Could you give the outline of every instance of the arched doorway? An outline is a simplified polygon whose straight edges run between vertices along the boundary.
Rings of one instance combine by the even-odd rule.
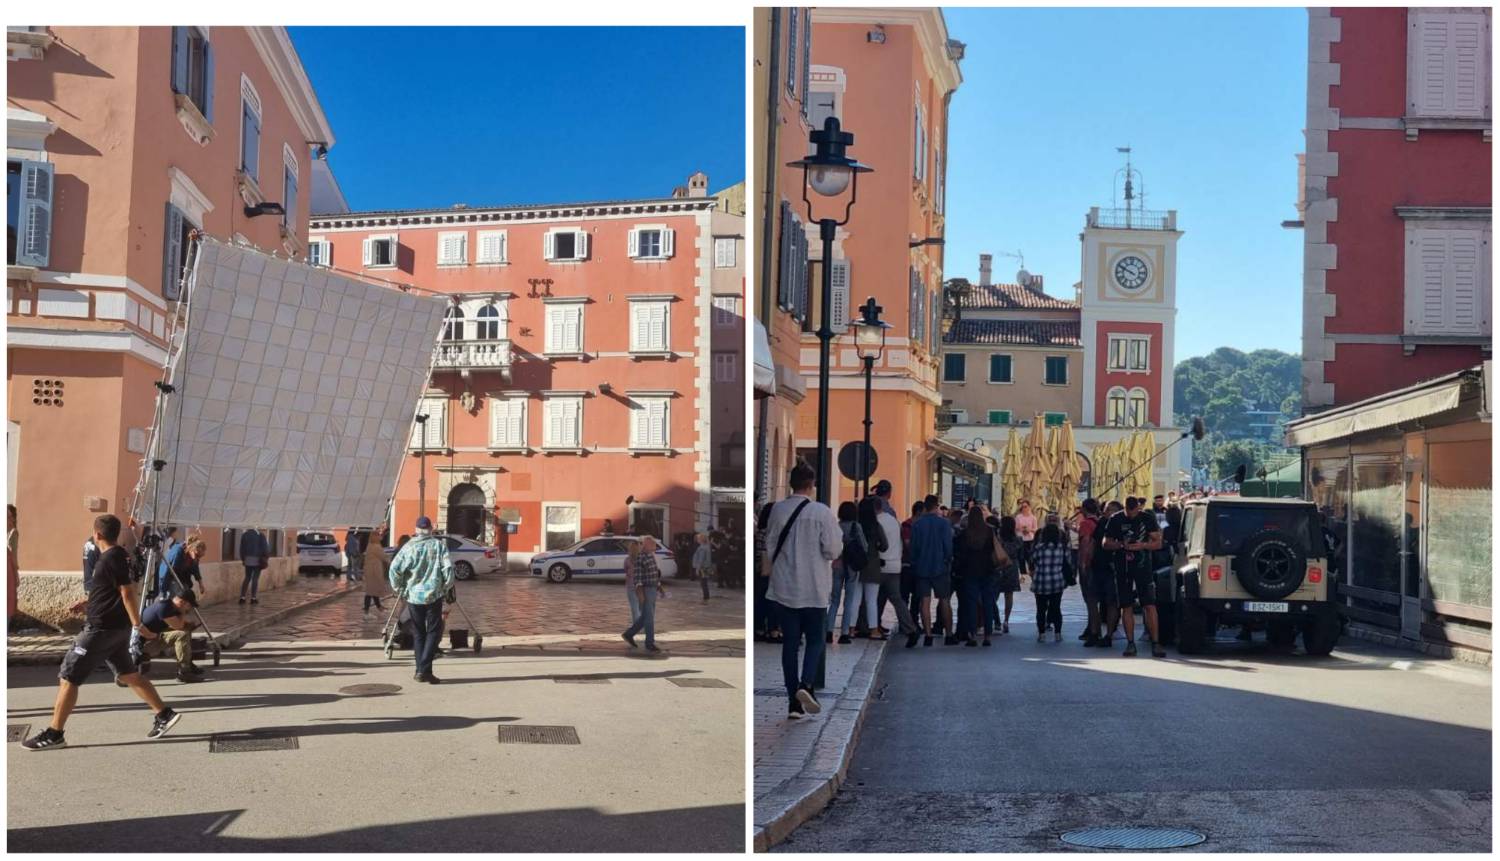
[[[472,483],[463,483],[455,486],[448,495],[447,527],[448,534],[467,537],[483,542],[484,520],[486,510],[486,498],[482,489]]]

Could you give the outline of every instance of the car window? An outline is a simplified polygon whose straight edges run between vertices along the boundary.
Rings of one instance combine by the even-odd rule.
[[[1193,540],[1195,536],[1193,532],[1194,525],[1197,518],[1197,512],[1196,508],[1188,508],[1183,514],[1183,519],[1181,524],[1179,534],[1182,539],[1186,540],[1189,553],[1193,550],[1195,545]]]
[[[1319,545],[1312,544],[1313,530],[1309,529],[1312,518],[1311,510],[1298,507],[1263,507],[1236,505],[1226,505],[1216,509],[1213,513],[1208,552],[1217,555],[1227,555],[1240,553],[1248,540],[1267,530],[1278,530],[1289,535],[1300,553],[1321,556],[1321,552],[1314,553],[1314,547],[1322,544],[1319,533]]]
[[[298,545],[315,546],[336,546],[337,543],[333,535],[326,533],[320,533],[312,532],[299,534],[297,541]]]
[[[447,547],[450,552],[463,549],[463,545],[461,541],[456,538],[449,537],[445,539],[446,541]]]
[[[596,539],[588,544],[584,552],[593,555],[608,555],[623,554],[627,551],[623,542],[617,539]]]

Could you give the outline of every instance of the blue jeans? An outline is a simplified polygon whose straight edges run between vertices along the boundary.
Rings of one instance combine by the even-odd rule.
[[[825,647],[824,636],[826,611],[823,607],[791,608],[778,604],[773,604],[780,623],[783,636],[782,651],[782,665],[785,684],[789,697],[794,696],[797,689],[804,683],[810,686],[818,668]],[[798,677],[798,651],[804,638],[807,642],[802,662],[802,676]]]
[[[239,597],[244,598],[248,589],[249,597],[253,599],[257,597],[258,591],[258,581],[263,569],[246,567]]]
[[[841,602],[841,592],[844,613],[840,633],[848,635],[851,622],[859,606],[861,590],[857,572],[848,571],[847,566],[840,564],[834,568],[830,601],[827,611],[826,631],[833,632],[838,616],[838,609]]]
[[[640,602],[637,596],[634,586],[628,586],[626,589],[627,598],[630,610],[630,617],[633,626],[640,617]]]
[[[640,610],[637,618],[626,632],[626,636],[633,636],[644,629],[647,646],[654,646],[654,612],[658,595],[656,587],[651,587],[642,590],[644,597],[640,602]]]
[[[409,604],[414,631],[414,641],[413,646],[417,675],[431,675],[433,661],[440,639],[442,627],[442,601],[438,600],[430,604],[423,605]]]

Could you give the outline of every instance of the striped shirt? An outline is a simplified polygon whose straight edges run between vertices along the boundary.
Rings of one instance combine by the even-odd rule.
[[[441,601],[454,582],[454,569],[444,539],[430,536],[420,536],[410,541],[396,555],[391,564],[388,577],[394,593],[405,598],[409,604],[426,605]]]

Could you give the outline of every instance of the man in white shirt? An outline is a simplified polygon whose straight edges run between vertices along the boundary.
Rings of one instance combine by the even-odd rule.
[[[811,679],[815,676],[823,651],[828,597],[832,587],[832,562],[842,550],[842,532],[831,508],[811,499],[815,476],[812,468],[800,460],[790,473],[791,496],[773,505],[766,532],[768,563],[765,567],[771,572],[766,597],[780,621],[783,636],[782,664],[789,701],[788,717],[795,720],[805,714],[817,714],[821,708],[812,690]],[[798,674],[798,650],[805,638],[806,645],[800,678]]]
[[[874,494],[880,502],[880,509],[877,519],[886,538],[887,549],[881,553],[881,588],[879,605],[883,608],[884,602],[888,601],[895,607],[901,632],[907,636],[906,648],[914,647],[919,637],[918,628],[901,594],[902,546],[900,523],[890,503],[892,484],[886,480],[880,480],[874,487]]]

